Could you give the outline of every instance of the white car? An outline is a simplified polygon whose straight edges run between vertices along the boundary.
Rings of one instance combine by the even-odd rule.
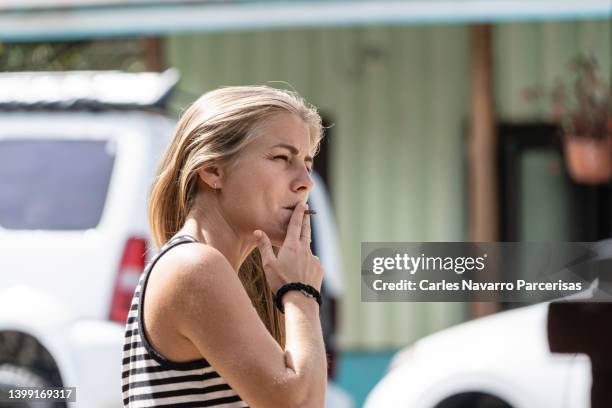
[[[147,198],[154,172],[176,124],[159,109],[178,79],[174,71],[160,74],[97,73],[93,72],[0,74],[0,396],[13,386],[76,386],[77,407],[121,407],[121,364],[125,322],[135,286],[151,254],[146,216]],[[341,265],[334,221],[325,189],[320,180],[316,180],[309,204],[318,214],[313,220],[313,245],[326,271],[323,291],[326,298],[321,313],[328,353],[335,355],[334,326],[335,300],[342,292]],[[328,401],[330,407],[351,407],[350,400],[342,390],[330,383]]]
[[[368,396],[365,408],[570,408],[588,408],[590,404],[591,368],[589,357],[583,354],[568,355],[550,352],[546,333],[548,303],[541,303],[478,319],[447,329],[426,337],[400,352],[393,358],[387,373]]]

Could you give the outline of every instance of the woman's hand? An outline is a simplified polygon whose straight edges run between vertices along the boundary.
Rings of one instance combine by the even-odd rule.
[[[310,247],[311,238],[310,215],[304,215],[307,205],[300,202],[295,208],[289,222],[286,237],[276,256],[268,236],[261,230],[254,231],[258,247],[261,254],[263,266],[269,286],[275,294],[283,284],[294,282],[301,282],[312,286],[320,291],[323,274],[323,270],[318,258],[312,254]]]

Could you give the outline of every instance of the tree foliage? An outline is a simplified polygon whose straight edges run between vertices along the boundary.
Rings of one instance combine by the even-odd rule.
[[[146,70],[145,55],[145,46],[142,39],[114,39],[106,40],[60,42],[18,43],[0,43],[0,71],[53,71],[76,70],[120,70],[134,72]]]

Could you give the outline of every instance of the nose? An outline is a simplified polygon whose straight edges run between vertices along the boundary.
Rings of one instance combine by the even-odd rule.
[[[299,173],[295,178],[292,184],[292,190],[296,192],[308,193],[312,188],[314,184],[309,172],[305,169],[301,169]]]

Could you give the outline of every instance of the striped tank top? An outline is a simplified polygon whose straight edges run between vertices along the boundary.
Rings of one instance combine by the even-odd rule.
[[[145,407],[221,407],[229,408],[248,407],[230,386],[213,368],[205,359],[182,362],[174,362],[167,359],[157,352],[148,341],[144,327],[143,301],[148,277],[157,260],[170,249],[180,244],[198,242],[194,237],[182,235],[172,239],[165,244],[147,266],[141,275],[132,300],[126,326],[122,364],[122,393],[124,406],[132,408]]]

